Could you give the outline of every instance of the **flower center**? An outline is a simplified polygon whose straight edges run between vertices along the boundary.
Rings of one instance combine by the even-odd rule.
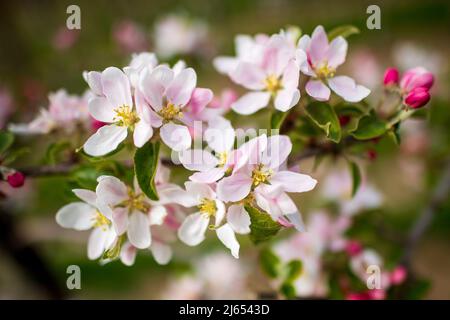
[[[173,119],[177,117],[181,117],[182,115],[181,109],[170,102],[159,111],[159,115],[163,118],[164,122],[168,122],[173,120]]]
[[[324,80],[329,78],[334,77],[336,71],[335,68],[333,68],[329,66],[327,61],[325,61],[325,62],[318,66],[314,69],[317,76],[317,78]]]
[[[281,82],[281,80],[277,77],[273,75],[269,76],[264,80],[264,82],[265,86],[267,91],[273,94],[282,89],[283,88]]]
[[[150,206],[145,200],[145,196],[143,193],[137,194],[135,194],[131,188],[128,191],[128,199],[121,203],[120,206],[127,207],[129,210],[129,212],[134,212],[132,211],[137,210],[145,213],[149,211],[150,210]]]
[[[225,152],[220,153],[217,155],[218,161],[219,159],[218,166],[219,167],[224,167],[227,161],[228,154],[225,150]]]
[[[96,212],[95,216],[93,219],[94,222],[93,227],[100,227],[104,230],[108,229],[107,228],[111,223],[109,219],[104,216],[101,212],[97,211]]]
[[[214,200],[203,198],[198,206],[200,212],[208,216],[214,216],[217,210],[216,204]]]
[[[132,127],[140,120],[136,113],[134,112],[130,106],[124,105],[114,110],[116,114],[116,116],[112,120],[117,121],[120,126]]]
[[[259,184],[268,182],[273,173],[271,169],[263,167],[265,166],[261,164],[260,164],[253,170],[252,175],[253,183],[253,187],[257,187]]]

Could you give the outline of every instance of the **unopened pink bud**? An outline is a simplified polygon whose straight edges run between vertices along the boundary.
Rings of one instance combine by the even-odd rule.
[[[18,171],[17,171],[13,173],[8,175],[7,177],[7,181],[11,187],[16,188],[22,187],[25,181],[25,175],[22,173]]]
[[[398,84],[399,78],[399,73],[397,69],[395,68],[387,68],[384,75],[384,79],[383,81],[384,85],[391,85]]]
[[[407,272],[406,268],[402,266],[398,266],[391,272],[390,276],[390,280],[392,284],[397,285],[403,283],[407,276]]]
[[[357,255],[361,253],[363,248],[362,249],[362,245],[357,241],[355,240],[351,240],[349,241],[348,241],[345,247],[345,249],[348,255],[352,257]]]
[[[423,87],[418,87],[409,92],[406,96],[404,100],[404,103],[410,107],[414,109],[419,108],[427,104],[430,99],[430,95],[428,89],[427,89]]]
[[[405,72],[400,82],[400,86],[404,92],[409,92],[415,89],[420,87],[424,88],[429,89],[431,88],[434,82],[434,75],[422,67],[416,67]]]

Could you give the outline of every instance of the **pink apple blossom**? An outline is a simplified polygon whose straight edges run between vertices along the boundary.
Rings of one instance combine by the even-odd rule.
[[[328,101],[331,93],[330,88],[338,95],[348,102],[358,102],[365,98],[370,94],[370,90],[363,86],[356,84],[354,80],[347,76],[336,76],[336,71],[339,66],[345,62],[348,44],[346,40],[340,36],[329,42],[327,35],[323,27],[318,25],[315,29],[311,37],[307,35],[302,36],[298,42],[297,59],[301,71],[306,75],[312,77],[307,83],[305,88],[307,93],[312,97],[320,101]]]

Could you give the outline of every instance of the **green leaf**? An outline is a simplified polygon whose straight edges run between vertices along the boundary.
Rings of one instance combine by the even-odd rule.
[[[288,299],[292,299],[296,298],[296,290],[294,286],[290,283],[283,283],[280,289],[281,293]]]
[[[139,185],[141,189],[148,198],[155,201],[159,200],[155,186],[154,179],[156,172],[158,160],[160,144],[159,142],[153,143],[149,141],[142,147],[137,149],[135,154],[134,159],[135,174]]]
[[[357,128],[355,130],[351,131],[351,135],[355,137],[356,139],[361,140],[365,140],[372,139],[378,137],[382,135],[386,132],[386,122],[380,119],[374,115],[368,115],[363,117],[359,120]]]
[[[46,152],[45,161],[45,163],[53,165],[57,163],[62,153],[71,147],[71,143],[67,141],[62,141],[60,142],[56,142],[51,144],[48,148]]]
[[[13,144],[14,140],[14,136],[12,133],[8,132],[0,132],[0,154],[4,152]]]
[[[328,32],[328,36],[329,40],[330,41],[339,36],[346,38],[354,34],[356,34],[360,33],[359,29],[357,27],[350,25],[343,25],[345,26],[340,26],[335,28]]]
[[[291,260],[286,266],[286,272],[287,270],[285,282],[290,283],[291,283],[296,280],[302,274],[303,268],[303,264],[301,260]]]
[[[338,143],[341,138],[341,127],[337,116],[333,108],[329,104],[321,102],[316,101],[306,106],[305,110],[309,118],[318,126],[325,132],[327,137],[334,142]]]
[[[6,166],[7,166],[12,163],[18,158],[30,152],[30,149],[27,147],[23,147],[18,149],[8,151],[7,156],[3,159],[2,164]]]
[[[361,183],[361,174],[360,170],[358,166],[355,162],[349,161],[350,168],[352,179],[352,197],[355,195]]]
[[[250,236],[251,241],[255,244],[261,243],[270,239],[277,234],[281,227],[281,225],[273,220],[269,214],[260,210],[249,205],[245,205],[245,209],[249,214],[251,220],[251,224],[250,229],[251,229]]]
[[[266,248],[261,251],[260,256],[260,263],[263,270],[269,277],[274,278],[278,277],[280,274],[281,265],[281,261],[278,256],[275,255],[270,249]]]
[[[270,123],[270,128],[273,129],[280,129],[285,119],[289,112],[274,111],[271,116]]]
[[[71,174],[71,178],[77,183],[79,187],[86,189],[95,189],[95,188],[97,184],[97,179],[102,173],[97,168],[90,166],[80,166],[72,171]]]

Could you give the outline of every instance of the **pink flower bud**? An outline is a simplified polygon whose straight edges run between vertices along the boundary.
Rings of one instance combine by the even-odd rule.
[[[428,89],[430,89],[434,82],[434,78],[433,74],[429,72],[424,68],[420,67],[416,67],[405,72],[400,82],[400,86],[403,91],[408,93],[414,89],[421,87]]]
[[[404,100],[404,103],[410,107],[414,109],[419,108],[427,104],[430,99],[430,95],[427,88],[422,87],[418,87],[409,92],[406,96]]]
[[[395,68],[390,68],[386,69],[383,82],[385,86],[390,85],[398,84],[399,78],[399,73],[397,69]]]
[[[406,268],[402,266],[398,266],[391,272],[390,276],[390,280],[392,284],[397,285],[403,283],[407,276],[407,272]]]
[[[105,123],[101,121],[95,120],[97,119],[92,118],[91,121],[91,126],[92,130],[96,132],[96,131],[108,123]]]
[[[362,245],[357,241],[355,240],[352,240],[348,241],[345,247],[345,251],[346,251],[348,255],[352,257],[357,255],[361,253],[363,248],[362,249]]]
[[[7,177],[7,181],[11,187],[16,188],[22,187],[25,181],[25,177],[24,174],[18,171],[17,171],[13,173],[8,175]]]

